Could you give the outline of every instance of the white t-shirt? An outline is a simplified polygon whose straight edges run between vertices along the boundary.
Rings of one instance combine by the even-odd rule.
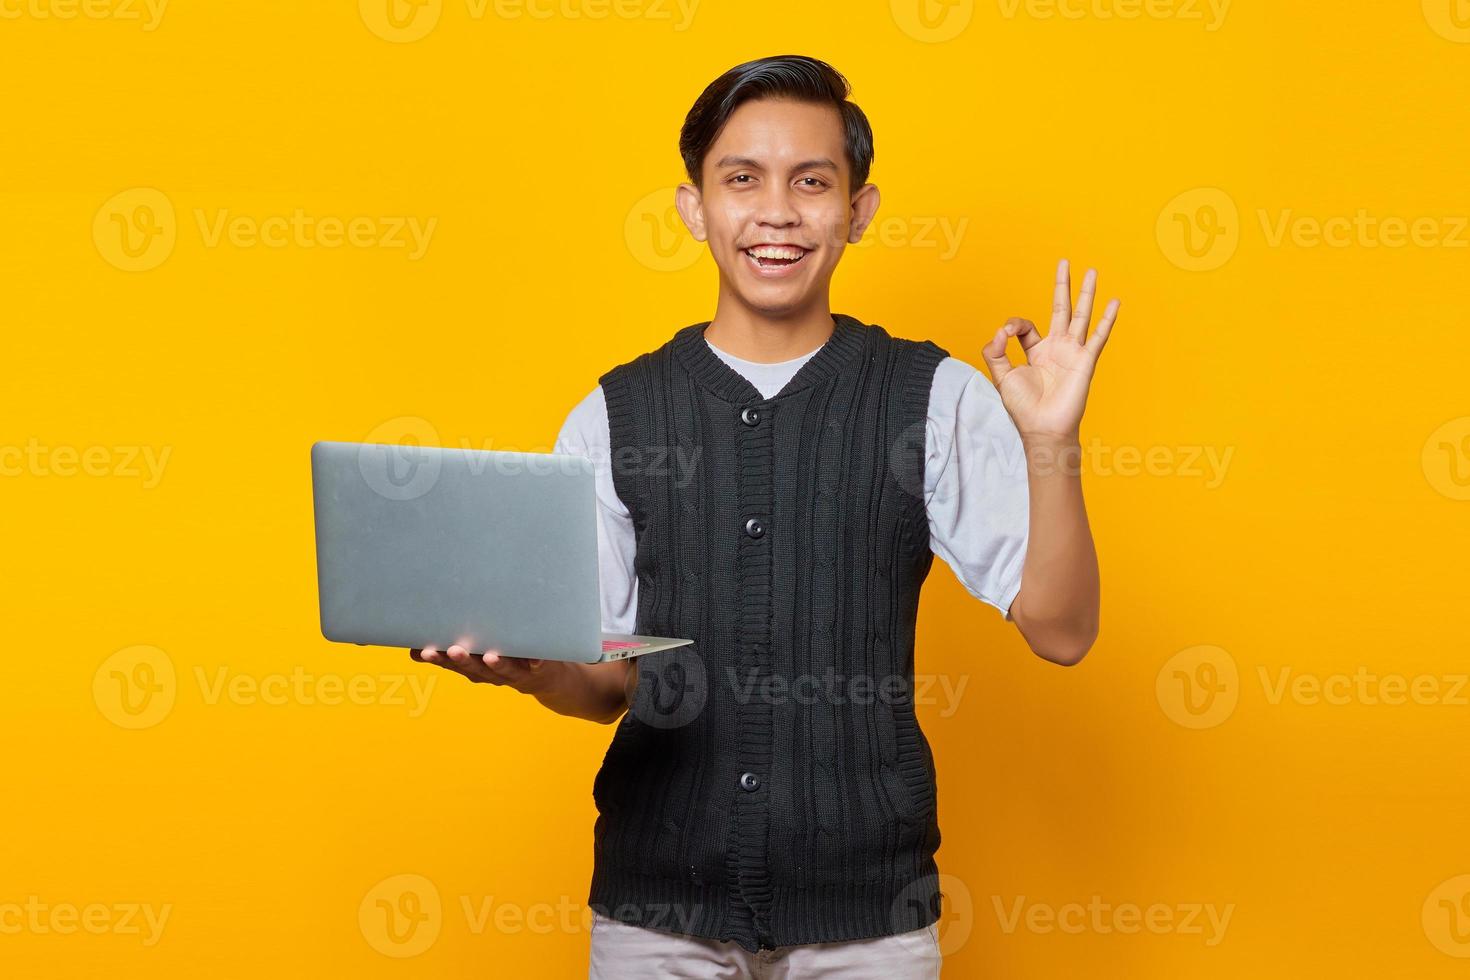
[[[935,369],[927,413],[924,488],[932,551],[945,561],[969,593],[1006,614],[1019,589],[1029,530],[1029,489],[1019,433],[988,378],[967,362],[948,356]],[[637,607],[636,543],[631,514],[616,493],[611,468],[610,434],[604,394],[600,384],[570,411],[558,437],[554,451],[583,455],[593,460],[596,477],[602,630],[615,633],[634,633]],[[776,395],[816,351],[784,362],[760,363],[737,358],[709,344],[712,351],[768,398]]]

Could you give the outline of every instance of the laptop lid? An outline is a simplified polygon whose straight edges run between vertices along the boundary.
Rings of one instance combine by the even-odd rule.
[[[311,450],[321,627],[327,640],[409,648],[461,644],[476,652],[490,648],[515,657],[596,660],[601,654],[594,476],[591,460],[573,455],[319,441]]]

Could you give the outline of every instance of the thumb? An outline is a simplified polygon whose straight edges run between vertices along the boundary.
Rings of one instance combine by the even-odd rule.
[[[1013,329],[1012,325],[1008,324],[998,329],[993,339],[982,348],[982,355],[991,373],[993,383],[998,389],[1003,379],[1012,369],[1006,350]]]

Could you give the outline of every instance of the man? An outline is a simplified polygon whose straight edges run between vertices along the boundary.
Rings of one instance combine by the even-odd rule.
[[[981,349],[994,382],[931,342],[908,341],[829,308],[830,279],[847,243],[858,242],[879,207],[879,188],[868,182],[873,134],[840,73],[816,59],[783,55],[737,66],[709,85],[688,114],[679,143],[690,182],[679,186],[675,203],[692,236],[707,243],[721,276],[714,318],[681,329],[663,346],[611,370],[566,419],[556,449],[588,455],[597,463],[603,629],[693,638],[693,645],[613,665],[520,661],[454,647],[413,653],[476,681],[513,687],[561,713],[619,725],[592,790],[600,813],[594,835],[592,977],[825,976],[903,978],[938,977],[937,811],[933,762],[913,705],[914,630],[920,587],[937,552],[974,596],[1002,611],[1041,658],[1075,665],[1095,641],[1099,618],[1098,570],[1077,473],[1080,422],[1093,370],[1118,311],[1113,300],[1089,338],[1096,273],[1086,273],[1074,312],[1067,263],[1058,266],[1050,332],[1013,318]],[[1018,340],[1027,363],[1012,367],[1006,348]]]

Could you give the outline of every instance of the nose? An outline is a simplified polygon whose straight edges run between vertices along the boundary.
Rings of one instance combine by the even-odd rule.
[[[768,227],[784,228],[800,223],[800,212],[795,206],[791,190],[779,184],[773,183],[764,189],[755,209],[754,218],[757,224]]]

